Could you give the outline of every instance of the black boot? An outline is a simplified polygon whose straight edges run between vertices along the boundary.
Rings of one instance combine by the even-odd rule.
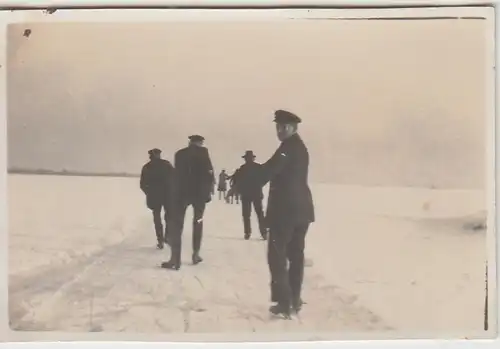
[[[192,256],[192,261],[193,265],[196,265],[202,262],[203,260],[200,256],[198,252],[194,252]]]
[[[246,217],[247,216],[243,216],[243,220],[244,236],[245,240],[249,240],[252,234],[252,230],[250,216]]]
[[[274,315],[284,315],[282,316],[286,319],[291,319],[291,311],[290,307],[285,306],[279,303],[275,305],[274,305],[269,308],[269,311]]]
[[[171,260],[170,261],[164,262],[161,264],[161,268],[175,270],[179,270],[180,268],[180,264],[175,262]]]
[[[302,307],[302,305],[307,304],[301,299],[297,299],[299,300],[293,300],[292,303],[292,308],[293,312],[297,314],[301,311]]]
[[[271,301],[272,303],[276,303],[279,302],[279,290],[276,283],[275,283],[271,281],[270,285],[271,293]]]

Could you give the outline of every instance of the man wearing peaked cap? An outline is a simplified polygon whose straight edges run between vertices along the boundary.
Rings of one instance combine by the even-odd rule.
[[[161,149],[155,148],[148,151],[150,161],[143,166],[140,179],[140,187],[146,196],[146,204],[153,214],[153,219],[157,240],[157,247],[162,250],[168,238],[171,229],[171,220],[173,192],[174,169],[170,162],[161,158]],[[161,215],[162,208],[164,209],[165,231],[163,228]]]
[[[301,118],[294,114],[288,111],[284,110],[277,110],[275,113],[274,121],[278,124],[298,124],[302,122]]]
[[[193,264],[197,264],[203,261],[200,254],[203,231],[203,221],[206,204],[211,201],[211,196],[214,192],[215,178],[212,164],[207,147],[203,146],[204,137],[197,135],[193,135],[188,137],[190,141],[188,146],[176,152],[174,165],[176,170],[176,193],[174,202],[175,220],[175,227],[171,242],[172,255],[169,261],[162,263],[162,268],[178,270],[181,265],[181,254],[182,236],[186,211],[188,206],[192,206],[194,211],[192,224],[193,228],[192,241],[193,252],[192,257]]]
[[[262,204],[263,196],[262,187],[259,182],[259,176],[262,165],[256,162],[254,152],[248,149],[242,157],[246,162],[235,172],[234,181],[234,189],[241,195],[242,209],[242,213],[244,229],[244,239],[249,240],[252,233],[250,216],[251,218],[251,207],[253,206],[258,219],[259,229],[263,241],[267,239],[267,230],[265,226],[263,208]]]
[[[205,138],[203,136],[199,135],[192,135],[187,138],[192,142],[204,142]]]
[[[268,261],[271,277],[271,301],[278,303],[270,308],[270,312],[277,315],[281,314],[289,318],[292,310],[299,312],[302,306],[301,293],[304,270],[304,255],[305,239],[309,226],[315,219],[312,196],[308,183],[309,154],[306,146],[298,133],[298,124],[302,121],[296,114],[283,110],[277,110],[274,116],[276,127],[277,137],[282,142],[272,157],[262,165],[262,170],[260,176],[261,185],[270,184],[266,216],[266,224],[269,229],[268,238]]]
[[[161,150],[157,148],[154,148],[150,150],[149,149],[148,154],[151,156],[161,155]]]

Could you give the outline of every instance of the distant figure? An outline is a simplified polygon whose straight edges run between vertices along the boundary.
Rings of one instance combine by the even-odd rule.
[[[147,207],[152,210],[154,224],[157,240],[157,248],[162,249],[167,241],[170,231],[171,210],[173,190],[174,168],[170,162],[161,158],[161,150],[156,148],[148,151],[150,161],[143,166],[140,179],[140,188],[145,194]],[[164,210],[165,230],[163,231],[161,215],[162,207]]]
[[[237,203],[238,205],[240,196],[235,185],[235,179],[238,173],[237,169],[229,178],[230,188],[226,196],[226,200],[227,202],[233,204],[235,200],[236,201],[236,205]]]
[[[277,110],[275,114],[277,137],[282,142],[272,157],[262,165],[262,186],[270,181],[266,218],[266,223],[269,229],[268,246],[268,260],[271,276],[271,300],[278,303],[270,307],[270,312],[277,315],[281,314],[290,319],[291,311],[300,312],[302,305],[301,292],[304,270],[304,257],[305,237],[310,224],[315,220],[314,208],[311,191],[308,185],[308,175],[309,157],[308,150],[297,131],[301,119],[294,114],[283,110]]]
[[[192,260],[193,264],[197,264],[203,261],[199,254],[201,246],[203,230],[203,220],[206,204],[211,201],[211,197],[214,192],[215,177],[213,172],[213,168],[209,154],[208,149],[203,146],[204,141],[204,137],[197,135],[189,136],[189,146],[176,152],[174,165],[176,170],[176,192],[174,201],[175,221],[174,233],[171,240],[171,244],[172,253],[169,261],[162,263],[162,268],[178,270],[181,265],[181,254],[182,236],[186,211],[188,206],[192,206],[194,211],[193,218],[193,236],[192,240],[193,248]]]
[[[218,186],[217,191],[218,189],[219,196],[218,194],[219,200],[224,199],[226,194],[227,188],[227,180],[229,179],[229,175],[225,172],[225,169],[223,169],[219,175]]]
[[[236,190],[241,196],[244,231],[244,239],[249,240],[252,232],[251,225],[251,207],[253,206],[258,219],[259,229],[261,236],[264,240],[267,238],[267,231],[265,227],[262,201],[263,197],[262,187],[259,181],[259,177],[262,165],[256,162],[254,153],[250,149],[241,157],[246,161],[236,172],[234,180]]]

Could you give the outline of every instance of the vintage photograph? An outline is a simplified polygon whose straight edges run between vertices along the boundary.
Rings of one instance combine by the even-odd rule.
[[[493,17],[464,11],[462,15],[438,16],[422,10],[423,16],[386,10],[366,19],[367,11],[342,17],[298,10],[276,19],[218,20],[107,22],[65,20],[60,10],[42,20],[8,24],[6,73],[7,109],[8,306],[10,328],[14,331],[100,332],[133,334],[234,333],[277,334],[284,340],[296,333],[333,333],[338,337],[363,334],[441,338],[486,337],[494,335],[496,323],[495,281],[488,278],[488,262],[495,263],[491,242],[492,187],[490,149],[492,53],[490,43]]]

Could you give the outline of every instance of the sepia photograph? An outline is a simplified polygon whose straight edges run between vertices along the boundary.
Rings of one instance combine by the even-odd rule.
[[[141,19],[139,10],[65,11],[35,11],[6,26],[6,59],[1,62],[6,94],[8,309],[9,328],[17,339],[32,333],[102,334],[156,336],[217,335],[221,338],[274,339],[493,338],[497,328],[493,139],[494,16],[491,8],[314,11],[310,10],[266,11],[267,15],[205,10],[194,16]]]

